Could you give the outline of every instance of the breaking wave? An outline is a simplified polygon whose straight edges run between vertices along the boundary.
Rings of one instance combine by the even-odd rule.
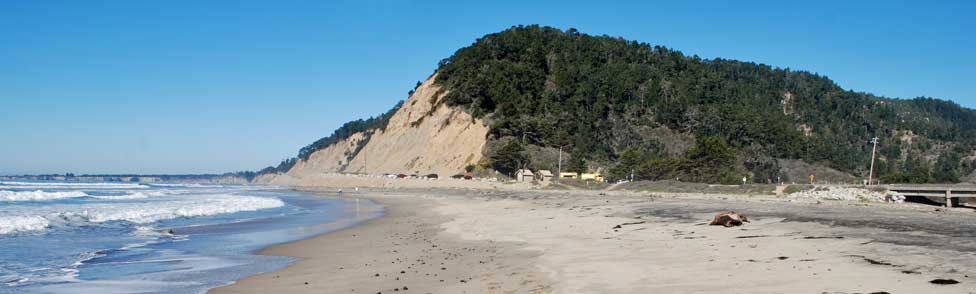
[[[0,181],[0,188],[14,188],[27,189],[44,188],[67,189],[142,189],[149,188],[149,186],[135,183],[74,183],[52,182],[14,182]]]
[[[39,231],[48,227],[50,223],[47,219],[39,216],[0,216],[0,235],[24,232]]]
[[[0,235],[5,234],[38,231],[55,226],[67,226],[118,221],[140,224],[145,224],[170,219],[209,216],[274,208],[284,206],[284,202],[278,199],[261,197],[228,195],[209,195],[205,198],[189,200],[163,201],[148,203],[124,203],[108,204],[104,203],[85,205],[68,210],[47,212],[39,215],[6,216],[0,217]],[[103,196],[117,199],[121,197],[149,197],[139,193],[121,196]]]
[[[88,196],[89,198],[105,200],[124,200],[145,199],[151,197],[163,196],[171,194],[164,191],[153,191],[137,192],[129,191],[130,194],[120,195],[92,195]]]
[[[53,200],[71,198],[90,196],[84,192],[80,191],[49,192],[41,191],[43,190],[29,191],[10,191],[0,190],[0,201],[36,201]]]
[[[141,204],[131,205],[97,205],[95,209],[72,212],[60,213],[61,218],[74,221],[78,220],[97,223],[113,221],[125,221],[140,224],[150,223],[162,220],[187,217],[207,216],[280,207],[285,204],[279,199],[248,196],[219,195],[212,198],[188,201],[177,201],[154,203],[150,205]]]

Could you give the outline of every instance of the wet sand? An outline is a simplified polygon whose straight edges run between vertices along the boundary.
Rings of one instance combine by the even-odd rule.
[[[822,203],[795,201],[772,196],[634,193],[587,191],[414,190],[391,192],[361,192],[386,207],[387,215],[359,226],[268,249],[262,253],[304,258],[283,270],[251,277],[212,293],[680,293],[972,293],[976,286],[976,211],[964,208],[949,209],[913,204],[871,204],[827,201]],[[729,228],[705,225],[713,213],[730,209],[748,214],[752,221],[741,227]],[[931,283],[937,279],[959,283],[946,285]]]
[[[527,291],[543,292],[545,287],[542,277],[532,262],[537,253],[519,249],[515,244],[463,240],[452,234],[445,233],[441,225],[451,219],[431,211],[438,203],[419,194],[411,195],[373,192],[363,194],[384,207],[385,215],[357,226],[296,242],[265,249],[261,254],[292,256],[304,259],[280,271],[253,276],[226,287],[215,289],[210,293],[459,293],[507,293]],[[349,197],[356,197],[354,193],[344,193]]]

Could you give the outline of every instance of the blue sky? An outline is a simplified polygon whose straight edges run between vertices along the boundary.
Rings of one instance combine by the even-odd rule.
[[[643,1],[628,2],[520,1],[263,1],[6,1],[0,2],[0,174],[43,173],[199,173],[258,169],[295,154],[300,147],[329,134],[345,121],[382,113],[404,97],[417,81],[432,73],[438,61],[479,37],[518,24],[542,24],[564,29],[574,27],[587,34],[606,34],[669,47],[706,58],[723,57],[811,71],[828,76],[846,88],[891,97],[930,96],[953,100],[967,107],[976,107],[976,5],[963,1]]]

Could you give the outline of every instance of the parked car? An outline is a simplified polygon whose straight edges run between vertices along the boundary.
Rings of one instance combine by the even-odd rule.
[[[397,178],[404,179],[402,178],[407,178],[407,175],[405,174],[401,174],[403,173],[399,174],[398,173]]]
[[[437,179],[439,178],[438,174],[432,174],[434,173],[430,174],[429,174],[425,176],[428,179]]]
[[[463,179],[465,177],[464,174],[456,174],[451,176],[452,179]]]

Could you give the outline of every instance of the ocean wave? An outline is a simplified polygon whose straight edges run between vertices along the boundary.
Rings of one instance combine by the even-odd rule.
[[[144,189],[150,187],[145,185],[136,183],[111,183],[107,182],[89,183],[75,183],[53,182],[16,182],[0,181],[0,188],[24,188],[28,189],[35,188],[49,188],[72,189]]]
[[[225,186],[217,184],[210,184],[188,183],[149,183],[148,185],[152,186],[161,187],[177,187],[198,188],[202,187],[211,188],[220,188]]]
[[[145,199],[151,197],[164,196],[170,194],[163,191],[155,191],[137,192],[129,191],[130,194],[120,195],[88,195],[89,198],[105,200],[124,200]]]
[[[0,235],[45,230],[51,223],[46,218],[38,216],[0,216]]]
[[[143,199],[153,197],[169,195],[169,193],[162,191],[128,191],[129,194],[117,195],[91,195],[82,191],[65,191],[49,192],[40,190],[32,191],[12,191],[0,190],[0,202],[31,201],[38,201],[57,200],[71,198],[78,198],[83,197],[92,199],[109,200],[124,200]]]
[[[150,223],[162,220],[186,217],[208,216],[280,207],[285,204],[279,199],[248,196],[232,196],[228,195],[192,201],[179,201],[155,203],[148,205],[142,204],[124,209],[111,209],[109,205],[104,209],[86,210],[80,213],[72,213],[62,215],[69,218],[77,216],[95,223],[114,221],[125,221],[140,224]]]
[[[91,196],[89,197],[95,199],[110,200],[127,200],[142,199],[149,198],[149,196],[145,194],[141,193],[135,193],[131,194],[114,196]]]
[[[11,276],[9,277],[0,277],[0,282],[9,287],[15,287],[22,284],[29,282],[31,280],[28,278],[24,278],[16,276]]]
[[[132,234],[140,236],[151,236],[156,237],[160,236],[169,235],[168,234],[161,232],[157,229],[153,227],[149,226],[137,226],[132,233]]]
[[[170,201],[162,201],[150,203],[120,203],[110,204],[106,203],[90,204],[72,208],[67,210],[42,212],[36,211],[37,215],[7,216],[0,217],[0,235],[44,230],[49,227],[60,226],[69,226],[119,221],[137,224],[146,224],[169,219],[210,216],[274,208],[284,206],[284,202],[276,198],[270,198],[250,196],[224,195],[208,195],[204,198]],[[116,198],[125,196],[106,196]],[[60,210],[64,208],[53,207]]]
[[[41,190],[31,191],[10,191],[0,190],[0,201],[36,201],[53,200],[70,198],[90,196],[84,192],[80,191],[47,192]]]

